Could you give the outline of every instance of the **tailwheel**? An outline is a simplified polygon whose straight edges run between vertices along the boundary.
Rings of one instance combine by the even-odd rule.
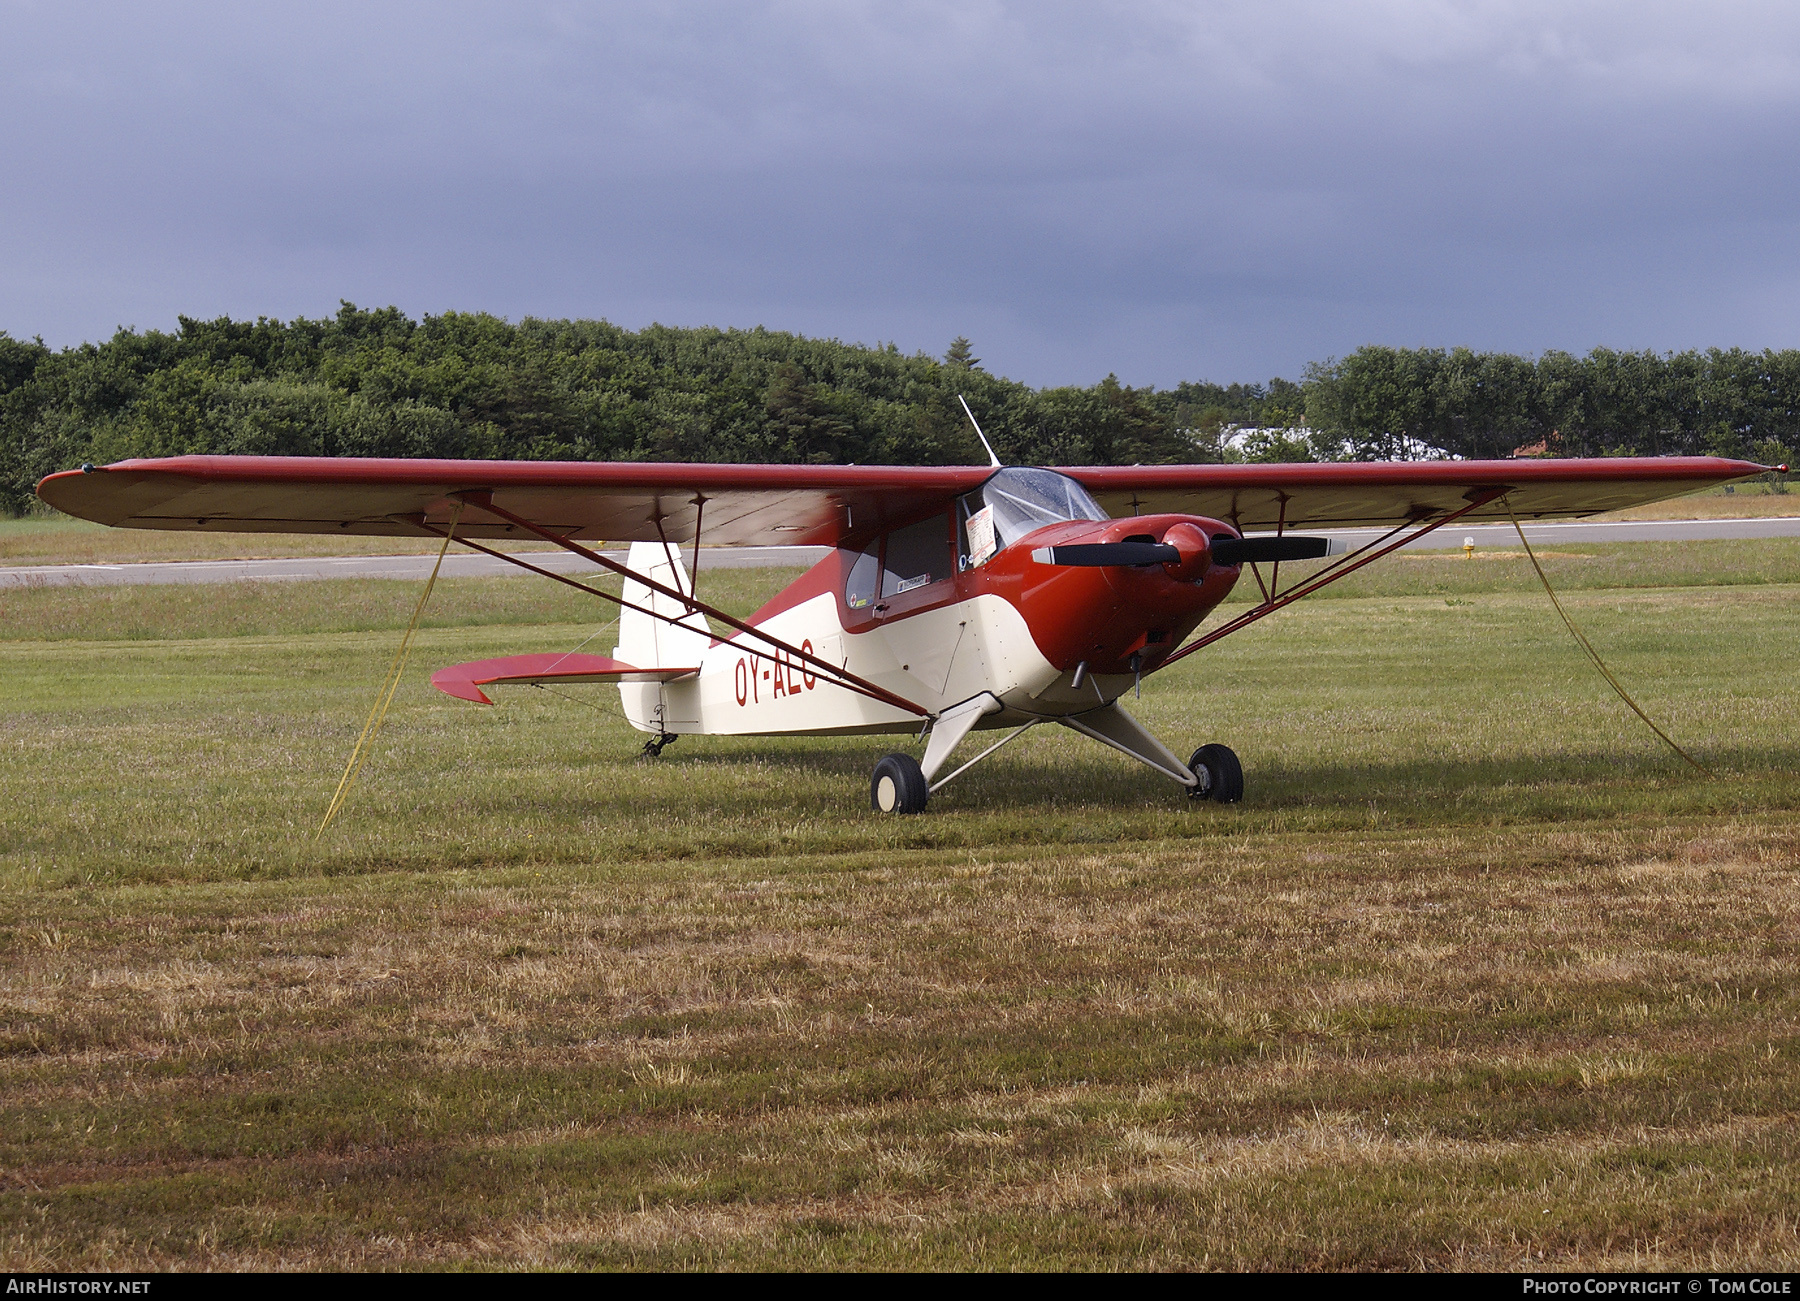
[[[1199,783],[1189,790],[1191,797],[1225,803],[1242,802],[1244,791],[1243,771],[1237,755],[1225,745],[1207,744],[1195,751],[1188,765]]]
[[[906,754],[896,753],[885,756],[874,768],[871,785],[871,804],[875,810],[886,813],[915,814],[925,810],[928,797],[928,784],[919,763]]]

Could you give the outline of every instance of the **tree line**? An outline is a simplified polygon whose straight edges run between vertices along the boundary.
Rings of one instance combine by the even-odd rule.
[[[180,321],[176,332],[121,330],[106,342],[56,350],[0,332],[0,509],[21,512],[42,475],[88,462],[195,453],[872,464],[970,463],[985,459],[956,398],[965,394],[1003,461],[1033,464],[1109,464],[1508,455],[1536,444],[1551,455],[1711,453],[1786,461],[1800,441],[1800,352],[1547,353],[1535,360],[1499,353],[1370,347],[1307,369],[1302,380],[1133,388],[1117,382],[1038,389],[988,373],[961,338],[941,358],[763,330],[651,327],[633,332],[602,321],[506,321],[480,312],[409,318],[394,307],[368,311],[346,302],[332,319]]]

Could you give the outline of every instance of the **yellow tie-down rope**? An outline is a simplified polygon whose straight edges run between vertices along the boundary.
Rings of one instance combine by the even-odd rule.
[[[1502,498],[1526,554],[1533,566],[1554,608],[1575,640],[1588,656],[1600,674],[1625,704],[1676,754],[1703,775],[1712,776],[1711,772],[1673,741],[1639,706],[1604,663],[1600,655],[1562,606],[1543,568],[1532,550],[1513,509],[1508,495]]]
[[[462,507],[459,501],[453,514],[438,556],[396,654],[349,760],[336,792],[315,836],[315,841],[320,837],[343,806],[372,744],[384,721],[402,676],[413,636],[436,582],[442,562],[451,543]]]

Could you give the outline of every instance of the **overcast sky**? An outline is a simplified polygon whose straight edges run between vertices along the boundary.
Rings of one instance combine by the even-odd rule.
[[[329,316],[341,298],[419,315],[450,309],[618,322],[767,327],[938,353],[966,333],[989,370],[1037,384],[1267,379],[1370,342],[1509,350],[1800,346],[1800,5],[1781,3],[1230,2],[1002,3],[530,3],[95,3],[0,0],[0,330],[63,345],[190,316]]]

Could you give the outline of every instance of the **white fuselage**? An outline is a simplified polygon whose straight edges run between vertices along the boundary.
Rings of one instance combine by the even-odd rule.
[[[1021,613],[1001,596],[984,594],[849,631],[841,625],[837,593],[826,589],[759,623],[771,636],[916,704],[933,715],[984,693],[991,693],[1004,708],[982,719],[978,727],[994,727],[1095,709],[1127,689],[1129,678],[1089,676],[1078,691],[1069,689],[1070,674],[1057,669],[1041,654]],[[807,665],[746,633],[718,641],[698,629],[699,615],[688,615],[678,629],[626,611],[616,658],[645,667],[697,664],[699,673],[665,683],[626,683],[619,687],[627,716],[640,731],[731,735],[898,733],[919,731],[924,718],[828,681]],[[672,587],[687,587],[680,565],[655,544],[634,544],[630,567]],[[637,584],[627,584],[625,597],[679,615],[681,606]]]

